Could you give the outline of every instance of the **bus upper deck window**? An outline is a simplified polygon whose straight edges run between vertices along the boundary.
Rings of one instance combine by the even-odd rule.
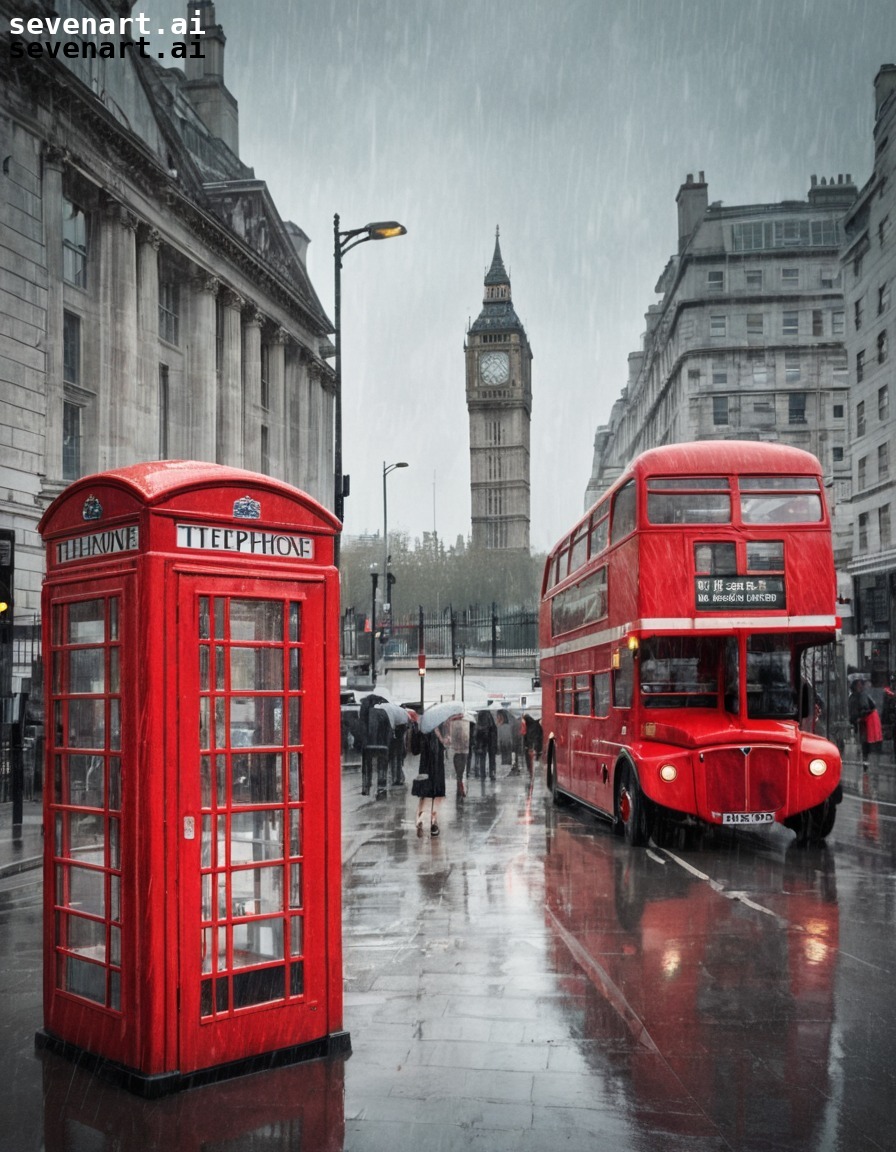
[[[740,492],[741,518],[744,523],[767,524],[818,523],[824,519],[818,478],[814,476],[765,476],[761,477],[741,477],[739,482]]]
[[[614,544],[632,532],[636,526],[636,492],[635,483],[632,479],[618,491],[613,502],[612,513],[612,524],[611,535]]]
[[[647,512],[649,523],[661,525],[730,523],[731,519],[731,502],[728,479],[716,477],[650,477],[647,482],[648,491]]]

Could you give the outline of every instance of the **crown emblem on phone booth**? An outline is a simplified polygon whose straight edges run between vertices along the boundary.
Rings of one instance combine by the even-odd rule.
[[[261,514],[261,506],[258,501],[248,496],[244,496],[234,502],[233,515],[236,518],[253,519],[259,519]]]
[[[101,518],[103,513],[103,508],[98,498],[93,495],[89,495],[85,501],[82,510],[82,518],[86,521],[97,520]]]

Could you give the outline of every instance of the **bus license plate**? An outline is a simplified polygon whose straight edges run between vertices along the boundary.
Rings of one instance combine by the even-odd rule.
[[[722,813],[722,823],[725,825],[746,825],[769,824],[774,822],[774,812],[745,812],[741,813]]]

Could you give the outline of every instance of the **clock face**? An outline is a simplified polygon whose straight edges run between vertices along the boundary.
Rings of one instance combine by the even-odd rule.
[[[482,354],[479,363],[480,376],[483,383],[489,385],[497,385],[506,383],[509,378],[509,358],[506,352],[493,351]]]

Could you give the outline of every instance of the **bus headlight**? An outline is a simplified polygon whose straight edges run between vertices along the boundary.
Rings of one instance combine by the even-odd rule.
[[[665,764],[660,767],[659,774],[663,782],[672,783],[677,777],[677,770],[675,766],[671,764]]]
[[[810,774],[817,777],[823,776],[827,770],[827,764],[825,760],[820,758],[814,758],[809,762],[808,767]]]

